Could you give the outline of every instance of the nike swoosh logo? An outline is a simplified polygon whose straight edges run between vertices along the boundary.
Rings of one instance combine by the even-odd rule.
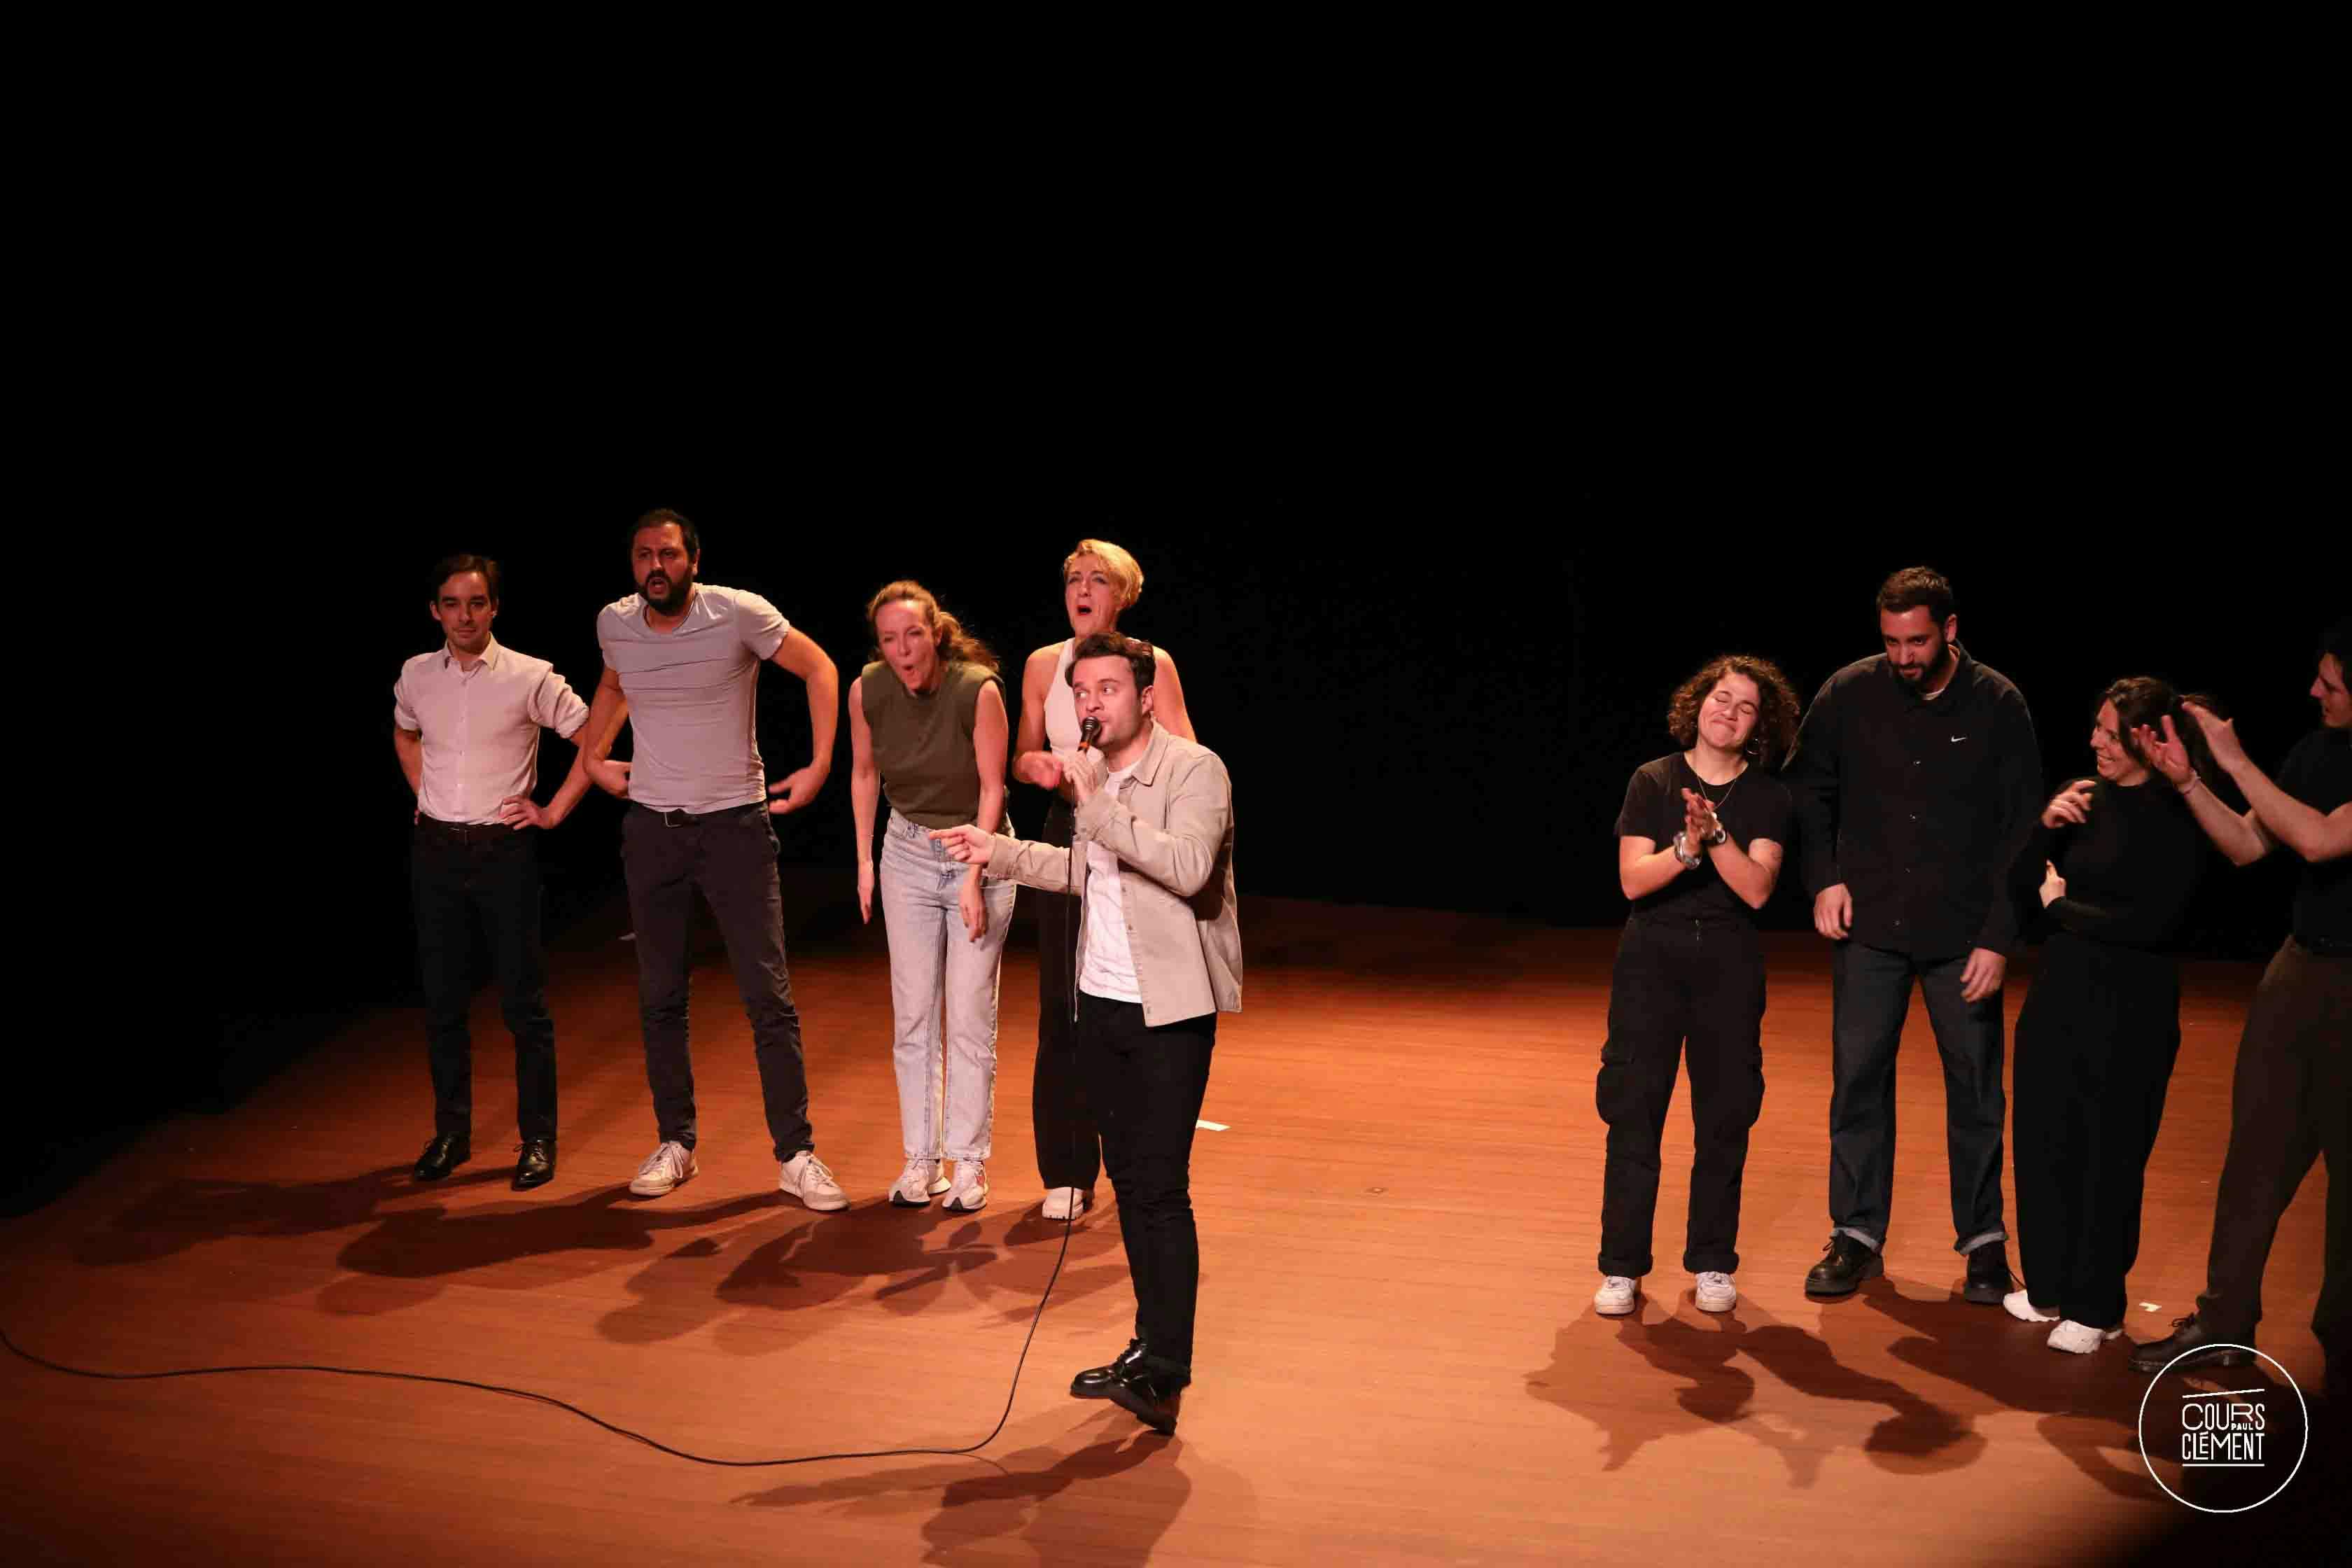
[[[1950,736],[1949,741],[1956,743],[1966,740],[1966,736],[1963,734]]]

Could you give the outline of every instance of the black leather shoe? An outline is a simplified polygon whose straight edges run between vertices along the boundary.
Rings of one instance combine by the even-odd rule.
[[[1107,1396],[1162,1436],[1171,1435],[1176,1427],[1183,1386],[1190,1382],[1186,1374],[1162,1371],[1137,1364],[1120,1374],[1106,1390]]]
[[[2137,1345],[2129,1359],[2133,1370],[2151,1373],[2162,1371],[2173,1359],[2213,1342],[2216,1338],[2200,1324],[2195,1312],[2174,1321],[2174,1333],[2163,1340]],[[2217,1349],[2201,1355],[2193,1355],[2176,1371],[2195,1366],[2238,1366],[2249,1363],[2252,1358],[2250,1352],[2241,1349]]]
[[[1967,1301],[1979,1304],[2000,1305],[2008,1294],[2018,1288],[2006,1261],[2005,1242],[1996,1240],[1981,1244],[1967,1253],[1967,1273],[1962,1295]]]
[[[520,1147],[520,1153],[511,1184],[514,1191],[525,1191],[544,1184],[552,1179],[555,1173],[555,1142],[551,1139],[525,1140]]]
[[[428,1143],[414,1168],[413,1174],[416,1180],[428,1182],[440,1180],[470,1158],[470,1137],[462,1133],[443,1133],[437,1135]]]
[[[1073,1397],[1087,1398],[1110,1398],[1110,1390],[1126,1372],[1139,1367],[1147,1352],[1144,1342],[1139,1337],[1131,1340],[1126,1350],[1110,1363],[1081,1372],[1074,1378],[1070,1391]]]
[[[1839,1232],[1830,1238],[1823,1259],[1810,1270],[1803,1284],[1806,1296],[1820,1299],[1843,1297],[1853,1293],[1864,1280],[1883,1274],[1883,1261],[1878,1252],[1854,1237]]]

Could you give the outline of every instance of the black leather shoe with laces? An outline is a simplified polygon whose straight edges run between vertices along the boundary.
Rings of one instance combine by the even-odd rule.
[[[552,1139],[532,1139],[522,1142],[511,1185],[514,1191],[530,1190],[550,1182],[555,1173],[555,1144]]]
[[[1823,1258],[1810,1270],[1803,1284],[1806,1296],[1819,1299],[1842,1297],[1853,1293],[1864,1280],[1883,1274],[1883,1261],[1878,1252],[1854,1237],[1839,1232],[1831,1237]]]
[[[1999,1305],[2008,1294],[2018,1288],[2006,1261],[2005,1242],[1996,1240],[1981,1244],[1967,1253],[1967,1271],[1963,1292],[1965,1300],[1979,1304]]]
[[[2219,1336],[2210,1333],[2200,1322],[2196,1312],[2173,1321],[2174,1333],[2163,1340],[2141,1344],[2135,1349],[2129,1360],[2134,1370],[2151,1373],[2162,1371],[2175,1358],[2197,1351],[2200,1347],[2213,1344]],[[2201,1365],[2236,1366],[2249,1363],[2252,1358],[2250,1352],[2241,1349],[2213,1349],[2201,1355],[2193,1354],[2175,1371]]]
[[[1083,1371],[1074,1378],[1070,1391],[1073,1397],[1088,1398],[1110,1398],[1110,1390],[1125,1372],[1139,1365],[1147,1352],[1143,1340],[1137,1338],[1131,1340],[1127,1349],[1108,1364]]]
[[[413,1174],[416,1180],[426,1182],[440,1180],[470,1158],[470,1139],[463,1133],[443,1133],[437,1135],[428,1143],[414,1168]]]

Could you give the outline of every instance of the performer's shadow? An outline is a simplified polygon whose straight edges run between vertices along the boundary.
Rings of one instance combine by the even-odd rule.
[[[1888,1353],[1910,1366],[1972,1390],[1991,1408],[2036,1412],[2041,1435],[2089,1478],[2119,1497],[2145,1502],[2150,1492],[2138,1443],[2137,1412],[2147,1380],[2131,1372],[2122,1342],[2087,1356],[2052,1351],[2045,1343],[2049,1327],[2022,1322],[1999,1309],[1964,1303],[1957,1295],[1913,1298],[1881,1280],[1861,1294],[1869,1306],[1914,1331],[1893,1343]]]
[[[1811,1398],[1883,1404],[1892,1412],[1873,1429],[1864,1446],[1874,1465],[1903,1473],[1930,1473],[1965,1467],[1980,1457],[1987,1444],[1965,1421],[1899,1384],[1840,1363],[1826,1342],[1744,1300],[1734,1311],[1701,1325],[1678,1317],[1649,1323],[1633,1315],[1614,1321],[1615,1339],[1657,1371],[1684,1381],[1674,1400],[1680,1420],[1658,1402],[1653,1379],[1594,1377],[1592,1342],[1598,1320],[1588,1317],[1558,1331],[1552,1365],[1528,1377],[1529,1394],[1589,1418],[1607,1430],[1604,1469],[1620,1469],[1647,1443],[1718,1426],[1734,1427],[1781,1457],[1794,1487],[1811,1488],[1831,1448],[1801,1425],[1801,1407],[1757,1408],[1758,1371]]]
[[[329,1182],[292,1184],[181,1178],[161,1185],[77,1243],[76,1258],[89,1267],[110,1267],[160,1260],[207,1241],[236,1237],[298,1237],[358,1226],[375,1218],[384,1201],[415,1194],[419,1190],[405,1165],[394,1165]],[[450,1177],[451,1185],[507,1177],[507,1172],[487,1169]]]
[[[1118,1410],[1103,1410],[1080,1429],[1096,1439],[1073,1452],[1047,1437],[995,1460],[961,1458],[771,1489],[734,1500],[755,1507],[790,1508],[818,1502],[837,1510],[892,1517],[924,1511],[925,1563],[948,1565],[1004,1563],[1011,1543],[1024,1544],[1041,1561],[1079,1560],[1109,1564],[1144,1564],[1188,1500],[1193,1483],[1181,1466],[1186,1448],[1181,1437],[1160,1438]],[[1048,1507],[1073,1488],[1111,1506]],[[1063,1418],[1032,1418],[1022,1425],[1031,1432]],[[1221,1477],[1219,1486],[1242,1484],[1237,1477]],[[988,1464],[991,1473],[974,1473],[975,1463]]]

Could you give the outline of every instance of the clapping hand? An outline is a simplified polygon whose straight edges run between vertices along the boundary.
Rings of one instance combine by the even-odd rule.
[[[2171,716],[2167,714],[2161,717],[2161,738],[2154,728],[2144,724],[2134,727],[2131,737],[2142,756],[2153,769],[2179,788],[2185,787],[2192,776],[2193,771],[2186,746],[2180,740]]]
[[[2183,708],[2200,726],[2217,763],[2226,771],[2232,771],[2246,760],[2245,752],[2235,733],[2233,721],[2220,717],[2194,701],[2184,701]]]

